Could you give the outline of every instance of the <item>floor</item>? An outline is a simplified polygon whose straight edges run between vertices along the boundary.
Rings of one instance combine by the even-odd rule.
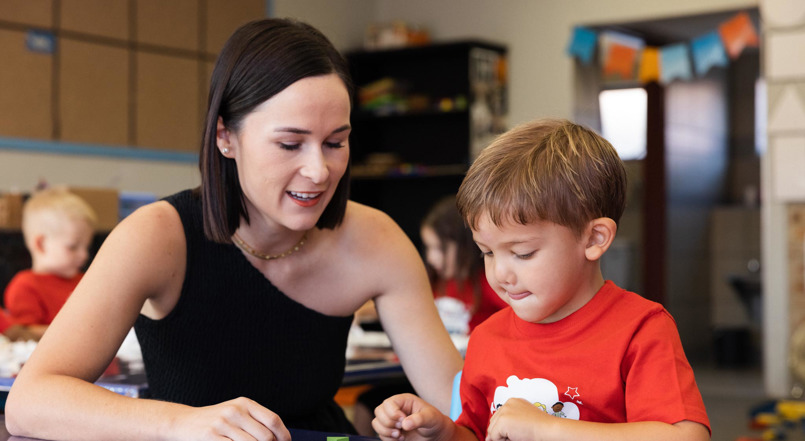
[[[764,393],[762,370],[758,368],[744,368],[720,369],[710,366],[694,366],[697,383],[702,394],[711,424],[712,434],[712,441],[735,441],[742,437],[762,439],[763,432],[759,430],[749,429],[750,411],[771,401]],[[804,440],[803,431],[793,429],[786,431],[786,441]]]

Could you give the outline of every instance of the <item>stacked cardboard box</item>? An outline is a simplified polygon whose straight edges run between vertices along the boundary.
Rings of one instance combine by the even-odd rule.
[[[100,232],[111,231],[119,221],[119,193],[116,189],[81,187],[68,187],[70,191],[85,200],[95,211],[98,218],[96,230]],[[0,228],[14,230],[21,228],[22,216],[22,207],[27,195],[19,193],[0,194]]]

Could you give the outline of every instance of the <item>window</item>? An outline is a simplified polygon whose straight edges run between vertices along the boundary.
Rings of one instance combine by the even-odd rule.
[[[601,120],[602,134],[616,149],[622,160],[632,160],[643,159],[646,154],[646,130],[647,108],[647,94],[643,88],[632,88],[628,89],[616,89],[602,91],[599,95],[599,103]]]

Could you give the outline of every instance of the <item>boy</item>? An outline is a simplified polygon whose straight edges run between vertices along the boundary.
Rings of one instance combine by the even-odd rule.
[[[95,212],[84,200],[64,189],[53,188],[37,192],[26,201],[23,208],[22,230],[26,246],[31,254],[33,268],[16,273],[5,290],[5,306],[14,322],[26,326],[35,340],[40,338],[83,276],[82,269],[88,258],[88,251],[97,219]]]
[[[498,294],[511,306],[492,316],[476,328],[470,340],[460,386],[462,413],[455,423],[415,395],[396,395],[377,407],[373,426],[383,439],[472,440],[709,440],[709,422],[690,367],[684,355],[674,321],[662,306],[626,291],[603,279],[598,261],[612,243],[625,203],[626,178],[623,164],[610,144],[592,131],[563,120],[540,120],[516,127],[492,142],[472,165],[459,190],[457,205],[484,256],[487,279]]]

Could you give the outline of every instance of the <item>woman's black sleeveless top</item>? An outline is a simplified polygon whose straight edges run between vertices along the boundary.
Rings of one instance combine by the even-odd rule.
[[[188,190],[165,198],[178,212],[184,227],[187,245],[187,268],[180,299],[170,314],[161,320],[152,320],[140,314],[136,321],[135,330],[141,346],[151,398],[195,406],[207,406],[242,396],[252,399],[279,415],[287,427],[342,433],[355,433],[353,428],[333,399],[344,375],[346,343],[352,316],[342,317],[327,316],[306,307],[287,297],[249,263],[238,248],[231,244],[217,244],[206,239],[203,230],[201,201],[196,191]],[[325,289],[319,295],[328,295]]]

